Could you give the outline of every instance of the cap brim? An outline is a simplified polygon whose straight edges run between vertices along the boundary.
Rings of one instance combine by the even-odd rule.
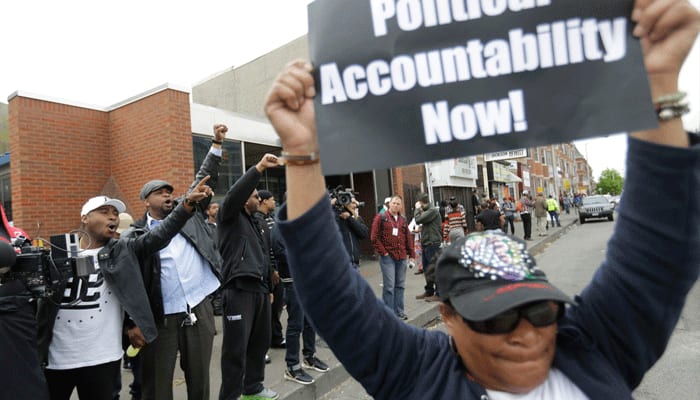
[[[478,288],[473,288],[467,292],[449,296],[450,303],[461,316],[468,320],[475,321],[482,321],[493,317],[505,311],[531,302],[547,300],[574,304],[573,300],[568,296],[548,282],[541,280],[527,280],[523,281],[515,281],[511,283],[497,282],[499,283],[490,282]]]
[[[125,204],[121,201],[117,199],[111,199],[106,202],[102,205],[107,205],[115,207],[119,213],[121,213],[125,212],[126,208]]]

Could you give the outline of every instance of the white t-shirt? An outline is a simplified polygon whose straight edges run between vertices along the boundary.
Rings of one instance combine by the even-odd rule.
[[[486,390],[490,400],[585,400],[589,399],[567,376],[557,369],[551,368],[547,379],[539,386],[527,393],[523,394],[515,394],[491,390]]]
[[[48,369],[63,370],[97,365],[118,360],[122,357],[122,332],[123,314],[121,306],[102,276],[97,258],[97,254],[102,248],[85,250],[80,255],[93,255],[96,272],[88,277],[75,280],[70,278],[66,286],[53,330],[53,335],[49,348]]]

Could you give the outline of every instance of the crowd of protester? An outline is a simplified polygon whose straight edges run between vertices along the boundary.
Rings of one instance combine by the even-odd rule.
[[[515,221],[522,220],[525,240],[531,239],[531,217],[534,213],[538,235],[544,236],[548,227],[560,226],[559,214],[579,205],[582,196],[521,192],[520,199],[471,196],[466,207],[453,197],[438,201],[423,192],[411,207],[398,195],[389,196],[368,226],[360,216],[357,198],[341,205],[329,197],[318,162],[318,144],[313,119],[314,79],[308,62],[291,62],[275,82],[266,102],[266,113],[282,142],[283,157],[266,154],[231,186],[220,202],[213,201],[227,126],[214,125],[212,145],[192,183],[179,198],[173,185],[159,178],[145,183],[139,193],[145,213],[130,225],[124,202],[103,195],[87,199],[80,212],[81,250],[92,257],[94,270],[89,276],[68,278],[59,290],[38,305],[38,353],[47,389],[37,398],[68,400],[75,389],[81,399],[112,400],[120,395],[122,362],[133,371],[130,393],[133,399],[172,400],[175,364],[184,371],[188,400],[209,399],[215,316],[222,316],[221,399],[275,400],[280,395],[264,384],[269,348],[285,348],[285,379],[304,385],[315,382],[307,371],[326,372],[330,367],[316,355],[316,335],[320,333],[349,372],[376,398],[517,398],[627,398],[661,354],[678,319],[686,294],[698,277],[698,147],[678,123],[678,118],[661,119],[658,129],[632,133],[629,144],[627,192],[605,261],[589,286],[576,301],[551,285],[515,232]],[[685,0],[636,1],[632,19],[645,28],[634,32],[642,39],[653,96],[659,97],[676,90],[678,71],[699,29],[700,14]],[[414,266],[425,277],[425,290],[415,298],[437,303],[449,334],[409,328],[404,303],[407,269]],[[380,266],[383,281],[381,299],[377,299],[360,274],[360,242],[369,241]],[[266,169],[286,165],[288,200],[279,211],[274,194],[258,188]],[[666,214],[646,230],[647,213],[658,212],[655,204],[680,201],[693,206],[681,215]],[[285,306],[288,320],[285,333],[280,320]],[[688,184],[680,188],[673,183],[679,178]],[[663,258],[654,249],[665,248]]]

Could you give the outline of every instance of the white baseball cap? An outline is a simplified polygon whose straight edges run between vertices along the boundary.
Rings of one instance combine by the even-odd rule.
[[[88,200],[83,206],[81,212],[81,217],[88,214],[92,211],[102,206],[107,205],[115,207],[119,213],[125,212],[126,208],[125,204],[121,200],[115,199],[110,198],[106,196],[97,196]]]

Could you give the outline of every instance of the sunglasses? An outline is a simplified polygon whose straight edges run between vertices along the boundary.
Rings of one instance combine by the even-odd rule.
[[[564,313],[564,307],[562,304],[550,301],[542,301],[525,305],[521,307],[508,310],[489,319],[482,321],[471,321],[463,318],[469,327],[476,332],[486,334],[504,334],[512,332],[518,325],[521,318],[526,318],[534,327],[544,327],[555,323]]]

